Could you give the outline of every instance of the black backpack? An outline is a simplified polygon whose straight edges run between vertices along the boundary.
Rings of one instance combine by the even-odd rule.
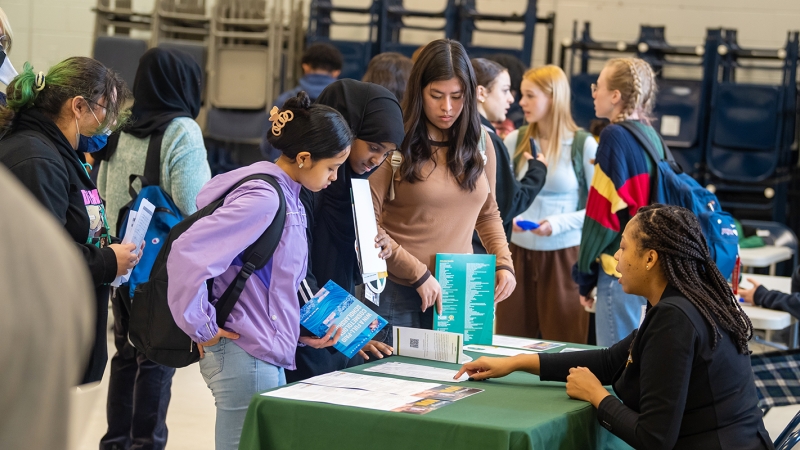
[[[276,180],[270,175],[260,174],[246,177],[240,181],[221,197],[183,220],[171,229],[153,264],[149,280],[138,285],[132,302],[129,327],[129,339],[136,349],[144,353],[147,358],[155,362],[169,367],[180,368],[199,361],[200,357],[196,344],[176,325],[167,300],[167,288],[168,284],[167,261],[173,243],[198,220],[212,214],[224,201],[227,195],[244,183],[253,180],[262,180],[267,182],[277,190],[280,206],[272,222],[258,239],[244,251],[243,258],[244,264],[238,275],[215,304],[217,325],[222,328],[252,273],[264,267],[271,258],[282,236],[286,212],[283,192]],[[210,296],[213,279],[209,279],[207,284]]]

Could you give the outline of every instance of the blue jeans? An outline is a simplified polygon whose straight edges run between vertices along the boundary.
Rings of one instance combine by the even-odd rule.
[[[375,336],[374,340],[380,341],[393,346],[393,327],[397,326],[429,329],[433,329],[433,314],[435,307],[430,307],[423,313],[421,309],[422,299],[413,287],[400,285],[387,279],[385,290],[380,295],[380,305],[376,307],[369,305],[375,312],[387,320],[388,324]]]
[[[623,290],[616,277],[607,274],[600,268],[597,285],[596,310],[596,338],[598,346],[609,347],[627,337],[634,329],[638,328],[641,315],[641,308],[648,301],[643,297],[627,294]]]
[[[216,345],[204,347],[205,355],[200,361],[200,371],[215,399],[216,410],[215,443],[216,450],[234,450],[238,449],[243,425],[249,404],[253,396],[260,392],[286,384],[284,369],[254,358],[229,339],[222,337]]]

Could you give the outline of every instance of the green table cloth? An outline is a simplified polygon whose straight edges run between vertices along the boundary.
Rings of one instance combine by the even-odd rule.
[[[480,388],[484,391],[423,415],[381,411],[313,402],[290,400],[256,395],[251,401],[241,437],[240,450],[270,449],[325,450],[338,449],[361,450],[428,449],[522,450],[539,449],[551,450],[630,449],[625,443],[600,426],[596,418],[596,411],[590,403],[571,399],[566,395],[564,383],[543,382],[536,376],[524,373],[514,373],[504,378],[478,382],[446,383],[460,386]],[[452,369],[457,369],[458,365],[396,356],[369,364],[393,361]],[[370,365],[362,365],[346,371],[376,376],[389,376],[362,370]],[[468,352],[474,359],[483,355]],[[403,378],[415,381],[426,380]],[[562,347],[550,351],[560,351]]]

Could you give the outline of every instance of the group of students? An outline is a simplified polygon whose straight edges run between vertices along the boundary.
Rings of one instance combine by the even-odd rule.
[[[186,215],[225,195],[224,203],[211,215],[196,221],[172,246],[169,261],[168,301],[175,322],[201,349],[200,370],[217,403],[216,449],[237,449],[246,411],[254,393],[393,353],[389,326],[350,361],[331,349],[342,331],[334,325],[322,338],[300,330],[299,308],[325,280],[332,280],[353,294],[360,283],[349,190],[351,178],[369,178],[378,227],[375,245],[387,262],[389,279],[375,309],[390,325],[432,328],[434,310],[441,311],[442,289],[434,274],[435,254],[483,251],[496,255],[495,296],[499,333],[585,342],[588,323],[582,304],[591,304],[590,291],[597,286],[598,343],[610,349],[568,354],[478,360],[463,367],[475,379],[501,376],[513,370],[526,370],[549,379],[567,381],[567,394],[597,406],[602,424],[637,448],[771,448],[756,401],[746,342],[752,329],[710,258],[695,217],[680,207],[648,206],[652,163],[618,122],[632,120],[649,129],[656,77],[646,62],[632,58],[609,60],[593,89],[597,116],[612,121],[597,141],[577,128],[569,113],[569,86],[564,72],[553,66],[531,69],[522,77],[520,106],[529,125],[501,140],[491,125],[503,121],[512,101],[508,70],[488,60],[472,59],[458,41],[438,40],[425,45],[412,66],[402,103],[382,85],[342,79],[327,85],[313,104],[304,90],[271,111],[266,141],[281,154],[274,162],[260,162],[211,178],[196,117],[199,110],[200,68],[189,56],[173,50],[151,49],[142,57],[133,87],[133,108],[123,109],[130,94],[119,76],[91,58],[73,57],[37,74],[28,63],[7,88],[8,105],[0,108],[0,160],[62,224],[83,253],[96,289],[97,312],[94,347],[82,382],[100,380],[106,363],[105,328],[110,281],[134,267],[148,247],[115,243],[116,212],[127,202],[128,175],[142,172],[149,146],[160,146],[161,185]],[[112,361],[108,403],[109,428],[100,448],[164,448],[167,435],[165,419],[173,370],[153,364],[128,343],[125,305],[114,299],[116,353]],[[287,214],[281,240],[269,264],[252,275],[223,327],[217,326],[214,304],[242,267],[241,253],[271,224],[281,201]],[[92,181],[85,153],[106,148],[94,158],[99,164],[98,185]],[[237,183],[251,174],[271,174],[281,190],[262,180]],[[521,219],[537,221],[540,228],[530,232],[515,225]],[[601,384],[613,384],[620,400],[610,397]],[[649,304],[644,323],[638,324],[644,304]]]

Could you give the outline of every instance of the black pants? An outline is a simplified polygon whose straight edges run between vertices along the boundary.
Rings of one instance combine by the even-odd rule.
[[[112,299],[112,305],[114,316],[114,337],[117,351],[111,362],[107,409],[108,430],[100,443],[100,450],[118,449],[123,450],[163,450],[166,445],[168,431],[165,420],[171,393],[171,384],[175,369],[157,364],[149,360],[132,346],[128,339],[128,328],[129,318],[128,309],[121,295],[121,288]]]

